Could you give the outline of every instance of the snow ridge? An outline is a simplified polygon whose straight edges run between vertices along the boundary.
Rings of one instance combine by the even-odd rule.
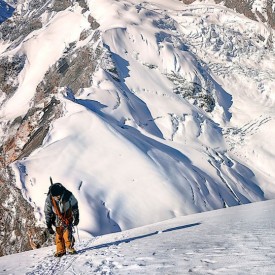
[[[10,71],[16,80],[11,81],[9,75],[4,78],[8,92],[2,89],[0,111],[4,155],[15,172],[16,184],[21,190],[26,200],[33,206],[38,222],[43,225],[43,207],[49,184],[49,176],[65,185],[78,199],[81,213],[80,231],[96,236],[129,229],[185,215],[275,198],[273,161],[275,153],[273,149],[274,99],[273,93],[275,49],[273,39],[274,31],[262,23],[253,21],[225,7],[208,2],[187,6],[175,0],[168,4],[163,0],[140,2],[136,1],[89,0],[85,5],[80,1],[71,3],[62,10],[56,2],[43,3],[30,1],[30,5],[38,4],[33,14],[23,5],[16,7],[22,14],[18,22],[24,22],[31,17],[36,30],[26,30],[26,35],[10,36],[1,44],[3,64],[18,64]],[[15,22],[10,28],[17,29]]]
[[[52,256],[54,247],[49,247],[3,257],[0,258],[0,274],[26,274],[30,275],[39,274],[130,274],[193,274],[204,274],[208,273],[215,274],[256,274],[260,272],[264,274],[274,274],[274,222],[273,215],[275,205],[274,201],[263,202],[177,218],[164,222],[113,234],[87,239],[83,239],[77,243],[78,255],[65,255],[61,259],[57,259]]]

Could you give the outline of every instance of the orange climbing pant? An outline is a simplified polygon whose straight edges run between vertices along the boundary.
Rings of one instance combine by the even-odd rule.
[[[58,254],[61,253],[66,253],[66,249],[69,249],[73,247],[74,243],[74,239],[71,232],[70,232],[68,228],[58,227],[56,227],[56,239],[55,237],[56,243],[56,251]]]

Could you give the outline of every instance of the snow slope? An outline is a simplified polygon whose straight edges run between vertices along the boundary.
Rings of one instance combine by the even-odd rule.
[[[53,257],[54,246],[3,257],[0,258],[0,274],[26,274],[30,275],[45,274],[169,274],[252,274],[274,274],[275,270],[274,249],[275,245],[274,230],[275,222],[274,217],[275,201],[263,202],[177,218],[148,226],[94,238],[84,239],[77,243],[78,255],[70,256],[65,256],[60,260]]]
[[[26,55],[26,62],[18,77],[18,87],[14,95],[9,98],[4,96],[0,112],[1,122],[6,128],[19,116],[23,117],[33,105],[37,87],[51,66],[57,66],[57,61],[66,56],[69,44],[73,43],[75,51],[85,46],[102,53],[91,76],[91,86],[74,91],[66,87],[57,87],[54,96],[62,103],[63,116],[53,122],[43,144],[29,156],[13,163],[12,167],[16,176],[16,184],[34,208],[38,221],[43,222],[43,207],[49,184],[49,176],[53,177],[54,181],[61,182],[77,197],[80,207],[80,229],[93,235],[115,232],[145,225],[184,215],[275,198],[274,145],[274,59],[274,43],[269,39],[275,34],[262,23],[253,21],[223,6],[215,5],[210,1],[185,5],[178,1],[135,1],[87,0],[89,10],[83,12],[78,3],[56,14],[46,12],[42,15],[43,27],[31,33],[18,44],[5,45],[2,56]],[[101,26],[96,30],[91,30],[88,22],[90,14]],[[83,40],[79,38],[87,30],[89,35]],[[92,38],[98,35],[100,40],[95,43]],[[0,137],[6,139],[4,130]]]
[[[30,102],[35,94],[36,88],[43,78],[49,67],[57,62],[64,50],[67,44],[79,38],[80,33],[88,24],[81,13],[81,8],[76,8],[74,12],[70,11],[63,11],[57,14],[44,30],[40,30],[40,32],[31,35],[23,44],[20,48],[20,54],[25,54],[27,57],[27,63],[24,67],[20,81],[19,87],[11,100],[6,103],[4,116],[7,118],[11,118],[8,116],[16,117],[23,113],[26,113],[30,106]],[[54,40],[54,51],[53,48],[53,42]],[[18,108],[14,108],[14,106],[18,106]]]

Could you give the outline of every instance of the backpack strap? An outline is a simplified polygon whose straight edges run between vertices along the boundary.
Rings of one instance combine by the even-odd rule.
[[[56,202],[52,196],[51,198],[52,204],[54,208],[55,212],[58,217],[62,222],[64,225],[68,226],[70,223],[69,219],[62,215],[62,214],[59,209],[59,207],[58,207]]]

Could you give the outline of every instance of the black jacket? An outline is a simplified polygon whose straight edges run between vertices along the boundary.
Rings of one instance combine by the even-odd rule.
[[[79,221],[79,214],[78,203],[76,199],[73,194],[64,187],[64,190],[59,201],[56,201],[56,204],[59,210],[63,217],[69,220],[71,226],[73,224],[77,225]],[[52,198],[51,194],[49,193],[46,198],[44,210],[47,227],[51,227],[53,225],[57,227],[64,226],[66,225],[64,223],[57,214],[55,209],[53,205]]]

